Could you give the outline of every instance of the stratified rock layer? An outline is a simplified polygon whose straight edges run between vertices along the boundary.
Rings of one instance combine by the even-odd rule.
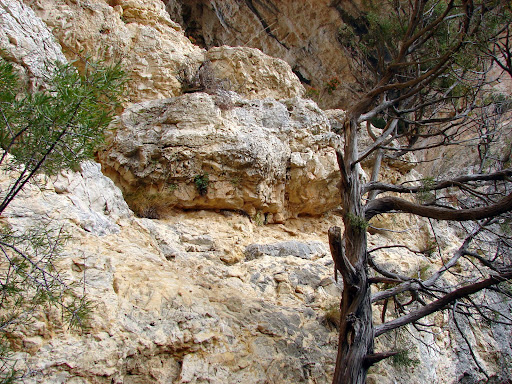
[[[232,93],[221,96],[202,93],[192,93],[176,98],[140,103],[126,110],[115,124],[110,147],[100,156],[106,171],[123,188],[128,199],[139,206],[144,198],[151,210],[161,210],[167,207],[194,209],[220,209],[241,210],[252,216],[258,214],[265,215],[267,222],[281,221],[287,217],[302,215],[320,215],[339,205],[337,162],[328,120],[312,101],[300,99],[290,99],[279,102],[271,99],[257,100],[245,100]],[[231,107],[227,109],[218,107],[219,97],[228,100]]]
[[[299,250],[308,248],[307,236],[296,237],[292,247],[282,247],[278,258],[271,252],[261,251],[257,260],[243,262],[243,249],[254,239],[273,241],[252,233],[254,226],[246,217],[236,214],[226,216],[205,212],[185,216],[177,214],[174,221],[158,221],[135,218],[122,199],[120,192],[101,172],[98,164],[84,163],[79,172],[64,172],[55,179],[39,178],[46,188],[28,186],[4,213],[3,222],[8,223],[15,232],[25,231],[37,223],[47,223],[64,230],[73,237],[57,263],[62,279],[86,290],[87,296],[94,304],[87,332],[81,335],[63,330],[59,311],[55,309],[35,313],[33,320],[10,335],[19,369],[29,368],[32,373],[24,383],[200,383],[262,383],[270,379],[278,383],[327,382],[334,363],[336,337],[332,325],[327,323],[322,309],[340,294],[331,277],[331,260],[324,245],[316,245],[322,250],[304,260]],[[10,181],[7,174],[0,172],[0,188]],[[239,228],[238,235],[233,236],[233,228]],[[235,261],[229,265],[222,260]],[[281,236],[292,238],[282,231]]]

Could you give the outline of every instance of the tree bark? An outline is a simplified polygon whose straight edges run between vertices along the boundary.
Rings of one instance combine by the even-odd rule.
[[[370,285],[368,281],[367,260],[367,242],[363,208],[361,200],[361,187],[357,167],[351,165],[357,158],[357,122],[353,119],[345,128],[345,146],[344,155],[338,152],[338,161],[342,178],[340,187],[344,212],[344,241],[342,240],[340,227],[334,227],[329,230],[329,240],[335,267],[341,274],[343,278],[343,290],[340,308],[339,342],[333,384],[365,384],[367,371],[372,362],[374,339],[370,291]]]
[[[373,200],[368,203],[365,208],[365,219],[369,220],[376,215],[392,211],[398,211],[406,213],[410,213],[418,216],[441,220],[459,221],[478,220],[497,216],[501,214],[512,210],[512,193],[511,193],[495,204],[482,207],[467,209],[451,209],[432,206],[425,206],[417,204],[395,197],[385,197]]]

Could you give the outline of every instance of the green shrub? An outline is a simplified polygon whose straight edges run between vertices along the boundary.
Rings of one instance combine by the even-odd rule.
[[[347,218],[351,226],[361,231],[365,231],[368,228],[369,224],[364,218],[355,215],[351,213],[347,213]]]
[[[105,131],[121,101],[125,76],[119,66],[104,67],[87,61],[80,75],[72,65],[56,64],[56,69],[47,80],[46,90],[30,93],[24,89],[12,65],[0,57],[0,169],[10,175],[12,182],[0,192],[0,214],[4,211],[27,184],[34,183],[34,176],[41,173],[54,174],[64,168],[77,169],[81,161],[90,158],[103,142]],[[73,330],[82,330],[87,327],[87,318],[92,306],[83,290],[67,281],[56,266],[62,250],[69,237],[62,228],[56,227],[50,222],[41,222],[37,225],[19,232],[10,227],[8,223],[0,221],[0,382],[7,383],[18,381],[24,374],[16,369],[16,363],[10,350],[10,337],[28,324],[35,316],[52,307],[60,308],[64,325]]]
[[[397,354],[393,355],[391,359],[392,363],[395,367],[416,367],[421,362],[417,359],[411,358],[410,355],[410,350],[404,349],[400,349]]]
[[[207,173],[201,173],[203,174],[199,174],[194,177],[194,181],[196,188],[201,196],[205,196],[206,195],[208,191],[209,181],[209,174]]]
[[[421,180],[421,185],[416,196],[416,197],[419,202],[426,203],[431,202],[434,198],[435,200],[435,194],[432,190],[435,185],[435,179],[432,177],[428,177]]]

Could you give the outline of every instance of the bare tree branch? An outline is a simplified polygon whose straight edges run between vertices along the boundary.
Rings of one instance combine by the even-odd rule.
[[[459,186],[464,183],[484,181],[495,181],[506,180],[510,177],[512,177],[512,168],[508,168],[503,170],[492,173],[483,173],[463,176],[448,180],[441,180],[429,186],[429,190],[439,190],[452,187]],[[421,191],[423,187],[421,186],[416,186],[406,187],[402,185],[397,185],[379,182],[370,182],[362,187],[363,194],[373,190],[378,190],[382,192],[412,193],[416,193]]]
[[[432,302],[425,306],[421,307],[414,311],[406,315],[388,322],[375,327],[375,336],[377,337],[396,328],[409,324],[444,308],[457,300],[470,295],[507,280],[512,279],[512,269],[509,269],[498,274],[492,276],[484,280],[459,288]]]
[[[512,193],[507,196],[495,204],[489,205],[484,207],[480,207],[467,209],[453,209],[430,206],[426,206],[413,203],[397,197],[384,197],[370,201],[365,207],[365,219],[368,220],[379,214],[390,212],[398,212],[409,213],[420,216],[439,220],[460,221],[479,220],[496,216],[512,210]]]

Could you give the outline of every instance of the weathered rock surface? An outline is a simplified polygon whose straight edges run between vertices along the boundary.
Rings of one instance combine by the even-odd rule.
[[[214,76],[224,82],[227,88],[249,99],[257,99],[272,98],[278,100],[304,96],[304,89],[299,80],[290,67],[285,61],[263,54],[260,50],[246,47],[235,47],[224,46],[212,48],[206,52],[205,57],[211,64]]]
[[[114,1],[92,0],[85,2],[71,2],[63,0],[24,0],[48,26],[62,46],[65,54],[71,60],[76,60],[78,55],[88,55],[111,62],[121,62],[125,71],[129,74],[128,90],[129,100],[134,102],[154,98],[170,97],[180,94],[182,85],[177,78],[180,69],[189,68],[193,71],[198,68],[204,58],[203,50],[192,44],[184,35],[180,26],[172,21],[159,0],[143,0],[139,1],[125,0]]]
[[[102,156],[109,172],[133,199],[149,209],[148,217],[167,207],[245,209],[253,215],[252,221],[240,211],[174,211],[164,219],[137,218],[131,212],[117,187],[101,174],[99,164],[85,163],[78,172],[65,171],[56,178],[38,177],[39,184],[27,186],[0,219],[19,233],[41,222],[64,228],[72,237],[58,264],[67,281],[79,282],[95,305],[87,332],[76,334],[62,328],[60,315],[52,310],[35,314],[33,322],[10,336],[21,368],[28,367],[33,374],[25,379],[26,383],[299,383],[329,383],[333,372],[337,336],[331,311],[339,304],[339,285],[333,281],[333,264],[327,252],[327,229],[342,222],[339,216],[328,214],[316,218],[294,216],[316,214],[337,204],[336,166],[331,137],[341,111],[322,112],[311,102],[295,98],[301,91],[287,66],[254,50],[224,47],[207,52],[217,77],[237,86],[244,97],[225,92],[199,93],[137,104],[127,110],[116,123],[111,150]],[[193,73],[205,60],[204,53],[184,38],[180,28],[164,14],[159,0],[74,1],[54,0],[25,0],[48,23],[68,53],[83,48],[93,56],[106,47],[106,59],[122,59],[132,78],[129,97],[134,101],[182,94],[179,76],[184,68]],[[422,360],[418,366],[401,367],[387,360],[371,370],[369,383],[447,383],[482,382],[485,378],[468,354],[468,345],[448,327],[448,315],[438,314],[432,318],[432,334],[410,337],[407,332],[380,338],[380,352],[399,345],[411,351],[410,358]],[[28,8],[13,0],[0,0],[0,38],[5,56],[27,69],[28,78],[41,78],[39,54],[31,56],[37,47],[50,58],[59,57],[58,48]],[[510,332],[501,326],[463,325],[479,364],[494,378],[510,378]],[[383,227],[369,234],[369,247],[390,246],[399,240],[415,250],[429,245],[428,226],[421,221],[398,215],[395,221],[383,219],[371,225]],[[438,266],[429,256],[412,254],[408,250],[386,248],[374,253],[376,261],[399,273],[420,274]],[[384,169],[389,179],[408,181],[419,177],[401,163]],[[448,252],[458,239],[455,230],[435,225],[443,252]],[[287,2],[291,5],[321,13],[322,2]],[[194,179],[208,172],[209,180],[204,196]],[[0,172],[0,191],[10,182],[7,174]],[[263,65],[276,66],[279,73],[257,68]],[[272,13],[272,2],[254,2],[259,7],[266,4]],[[260,225],[288,218],[285,224]],[[230,7],[231,2],[211,2],[217,6]],[[241,67],[251,82],[236,74]]]
[[[22,230],[44,218],[50,218],[55,225],[64,226],[73,237],[59,263],[63,274],[71,281],[78,281],[84,276],[87,295],[95,304],[89,330],[81,336],[58,328],[59,316],[50,312],[37,314],[36,321],[16,334],[16,357],[21,359],[19,368],[28,367],[34,374],[25,379],[25,383],[267,383],[329,383],[333,371],[337,336],[330,313],[337,306],[340,292],[332,277],[332,260],[327,253],[326,232],[329,226],[340,223],[340,217],[291,219],[284,225],[257,226],[243,215],[199,211],[190,213],[178,212],[167,220],[140,219],[133,216],[119,197],[121,191],[99,173],[99,165],[88,163],[78,172],[65,172],[56,179],[46,180],[46,188],[29,187],[4,215],[14,230]],[[466,343],[446,328],[448,316],[435,315],[433,334],[417,335],[423,342],[416,341],[405,334],[399,335],[399,343],[411,351],[410,358],[421,359],[421,365],[406,367],[385,363],[373,369],[369,377],[370,383],[455,383],[470,377],[477,383],[482,377],[467,354]],[[472,328],[467,325],[466,331],[473,343],[473,349],[489,374],[501,374],[511,347],[497,344],[489,335],[500,336],[505,342],[508,337],[501,328]],[[393,263],[398,272],[412,272],[429,259],[412,257],[406,249],[378,255],[378,263]],[[109,222],[111,230],[90,230],[87,223],[99,217]],[[393,244],[395,240],[376,235],[369,235],[370,247]],[[396,342],[392,338],[379,341],[385,351]],[[413,247],[419,247],[412,235],[406,243]],[[255,257],[243,258],[253,250]],[[1,183],[9,180],[2,174]]]
[[[0,56],[15,64],[32,89],[37,89],[45,83],[45,79],[53,71],[55,62],[67,62],[60,47],[44,22],[36,16],[33,10],[18,0],[0,0]]]
[[[34,327],[24,327],[17,355],[35,374],[26,379],[27,383],[79,382],[84,383],[169,383],[232,382],[261,383],[271,380],[282,383],[327,382],[333,363],[336,336],[333,328],[325,322],[322,308],[339,294],[329,276],[331,260],[324,252],[312,261],[291,254],[285,257],[263,256],[257,260],[228,266],[221,261],[221,256],[244,246],[253,238],[247,231],[239,235],[245,239],[239,245],[232,231],[235,226],[254,227],[248,219],[239,215],[225,216],[204,212],[199,216],[208,227],[195,226],[182,216],[175,221],[156,221],[135,218],[119,197],[120,191],[107,179],[99,174],[99,165],[87,163],[78,173],[67,172],[53,180],[46,179],[46,188],[31,187],[4,213],[14,230],[23,230],[43,217],[64,228],[74,237],[60,262],[63,273],[71,282],[84,277],[88,297],[96,303],[88,332],[81,336],[53,328],[51,314],[38,314]],[[99,223],[99,217],[110,226]],[[283,231],[281,236],[292,236]],[[110,205],[113,198],[118,204]],[[8,181],[3,174],[2,183]]]
[[[111,146],[100,156],[106,172],[124,189],[129,200],[139,205],[144,204],[153,210],[161,211],[168,207],[195,209],[219,209],[242,210],[250,216],[263,215],[260,221],[273,222],[299,215],[320,215],[337,206],[339,201],[337,164],[328,120],[312,101],[291,98],[280,102],[268,99],[248,101],[230,93],[232,108],[225,110],[216,105],[217,97],[203,93],[191,93],[177,98],[141,103],[126,110],[115,125]],[[139,213],[143,214],[146,207],[139,207]],[[206,184],[201,191],[200,183]]]
[[[353,98],[351,88],[358,86],[349,73],[346,53],[339,42],[339,28],[344,25],[340,13],[357,14],[357,6],[360,2],[347,2],[327,0],[311,0],[303,1],[283,0],[278,2],[269,0],[261,1],[209,0],[166,0],[168,11],[173,19],[184,27],[188,36],[192,37],[197,43],[209,48],[222,45],[254,47],[273,57],[278,57],[288,62],[304,83],[315,88],[320,92],[316,99],[323,108],[345,108]],[[326,89],[326,83],[337,76],[343,85],[330,94]]]
[[[102,59],[108,62],[121,62],[129,76],[128,87],[128,99],[133,102],[180,95],[187,86],[186,82],[194,76],[203,62],[208,61],[212,63],[213,73],[226,87],[250,98],[262,98],[269,97],[279,99],[300,96],[304,93],[304,89],[286,62],[266,55],[255,49],[239,47],[219,47],[206,52],[193,44],[184,35],[181,27],[170,19],[161,1],[155,0],[133,1],[122,0],[116,1],[93,0],[88,2],[86,6],[79,2],[67,2],[63,0],[25,0],[46,23],[62,46],[65,53],[70,60],[76,60],[79,53]],[[30,44],[42,47],[34,50],[30,55],[37,56],[38,50],[44,50],[45,41],[51,38],[45,27],[39,27],[35,24],[32,34],[38,36],[39,29],[43,28],[47,31]],[[18,4],[15,8],[21,6],[17,0],[3,0]],[[17,29],[23,29],[17,23]]]
[[[52,180],[41,177],[37,184],[28,185],[22,192],[20,198],[13,201],[5,212],[6,216],[26,222],[27,227],[37,222],[68,221],[86,232],[99,236],[116,233],[120,231],[117,221],[134,216],[123,199],[121,192],[115,187],[112,181],[101,174],[100,164],[89,162],[81,163],[81,169],[79,173],[67,171],[61,173],[56,180]],[[0,190],[7,190],[7,186],[12,181],[3,173],[0,182]],[[44,200],[45,195],[50,195],[52,199]]]
[[[329,253],[327,249],[322,243],[316,242],[305,243],[301,242],[289,241],[287,242],[281,242],[273,244],[252,244],[245,249],[246,260],[252,260],[267,255],[277,257],[293,256],[309,260],[315,257],[323,257]]]

